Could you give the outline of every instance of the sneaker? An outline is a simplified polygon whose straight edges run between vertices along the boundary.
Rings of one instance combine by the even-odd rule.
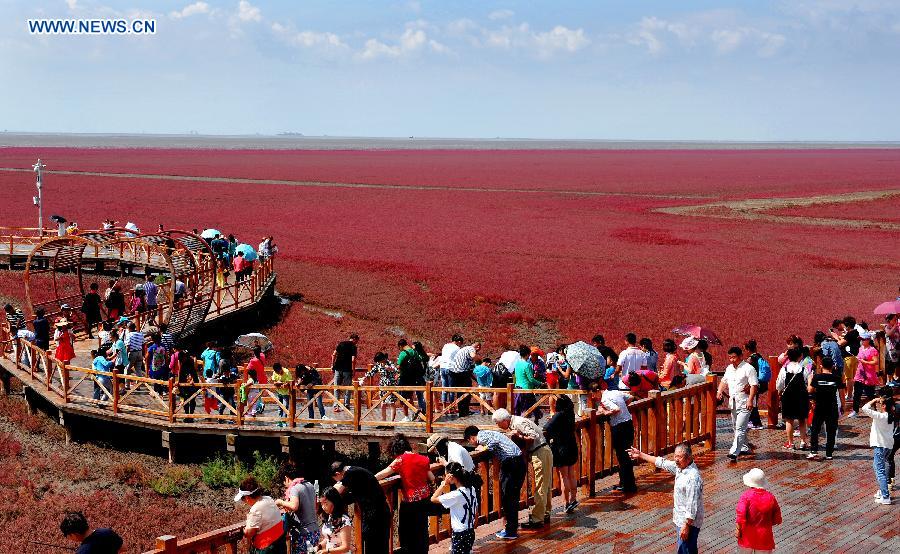
[[[546,525],[550,523],[551,519],[551,517],[549,511],[548,512],[545,516],[543,522]]]
[[[885,498],[878,496],[880,497],[875,499],[875,503],[883,505],[891,505],[893,500],[889,497]]]
[[[765,429],[765,427],[761,425],[750,425],[749,428],[753,430],[761,430]]]
[[[807,450],[808,446],[809,445],[805,442],[801,441],[800,444],[800,450]]]
[[[570,503],[566,505],[565,509],[565,513],[570,514],[574,512],[577,507],[578,507],[579,503],[576,499]]]
[[[846,416],[849,418],[855,418],[857,417],[857,413],[856,411],[852,411]]]
[[[800,437],[800,433],[799,430],[795,430],[793,433],[793,436],[796,437]]]
[[[518,535],[516,534],[509,534],[504,530],[495,534],[495,537],[502,540],[513,540],[518,539]]]
[[[752,451],[750,447],[745,445],[742,449],[741,448],[740,454],[750,454]]]
[[[736,463],[738,459],[737,455],[730,454],[726,457],[728,457],[730,463]]]
[[[812,459],[816,459],[818,456],[819,455],[815,452],[811,452],[806,455],[806,458],[812,460]]]
[[[542,528],[544,524],[543,521],[533,521],[529,519],[529,520],[521,525],[521,528],[530,530]]]
[[[791,442],[787,442],[783,444],[782,448],[786,450],[794,450],[794,444]]]
[[[411,421],[409,417],[407,416],[398,421],[401,423],[406,423]]]

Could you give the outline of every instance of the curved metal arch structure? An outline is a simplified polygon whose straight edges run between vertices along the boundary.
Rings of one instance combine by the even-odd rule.
[[[195,234],[179,230],[170,230],[152,234],[138,234],[126,229],[115,228],[95,231],[83,231],[74,235],[50,237],[36,245],[28,257],[24,274],[26,294],[26,309],[30,317],[38,307],[44,307],[47,312],[57,312],[64,303],[76,311],[80,308],[87,290],[85,286],[85,273],[92,273],[97,276],[109,273],[111,263],[116,273],[127,273],[135,267],[167,276],[165,282],[160,286],[159,321],[167,323],[170,333],[177,338],[189,337],[204,322],[212,303],[215,281],[215,256],[206,241]],[[184,284],[187,293],[175,302],[175,292],[179,282]]]

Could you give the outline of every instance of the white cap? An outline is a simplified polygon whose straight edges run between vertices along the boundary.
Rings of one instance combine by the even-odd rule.
[[[687,337],[681,342],[680,347],[685,350],[690,350],[696,348],[698,344],[698,340],[691,336],[692,337]]]

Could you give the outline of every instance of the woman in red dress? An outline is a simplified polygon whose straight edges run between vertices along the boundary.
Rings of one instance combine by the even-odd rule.
[[[67,364],[75,358],[74,345],[74,336],[70,328],[70,323],[67,318],[61,317],[55,322],[56,330],[54,334],[54,339],[57,344],[54,354],[55,358]]]

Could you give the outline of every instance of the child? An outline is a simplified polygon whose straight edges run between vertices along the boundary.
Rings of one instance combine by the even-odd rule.
[[[885,387],[880,393],[879,397],[874,398],[862,407],[860,412],[872,418],[870,437],[870,445],[873,449],[873,464],[879,489],[875,494],[875,502],[879,504],[888,505],[892,504],[888,482],[888,466],[887,458],[891,451],[893,444],[893,433],[894,421],[896,416],[893,408],[892,389]]]
[[[452,532],[450,553],[455,554],[470,554],[475,537],[474,525],[478,509],[478,490],[482,485],[481,477],[476,474],[465,471],[459,463],[451,462],[446,466],[444,479],[432,495],[431,502],[442,506],[450,510]],[[452,492],[450,487],[457,487]]]
[[[491,358],[483,358],[481,362],[475,366],[473,371],[475,375],[478,387],[488,388],[492,387],[493,379],[493,374],[490,366],[491,362]],[[488,403],[492,402],[493,397],[492,393],[482,392],[479,396]]]
[[[359,379],[359,384],[362,385],[365,379],[373,376],[377,373],[379,376],[379,388],[392,387],[397,387],[399,380],[399,372],[395,364],[390,361],[386,353],[382,352],[378,352],[373,359],[373,366],[363,377]],[[382,421],[393,421],[396,419],[397,405],[396,394],[388,393],[381,404],[381,413]],[[388,407],[391,411],[391,420],[386,420]]]

